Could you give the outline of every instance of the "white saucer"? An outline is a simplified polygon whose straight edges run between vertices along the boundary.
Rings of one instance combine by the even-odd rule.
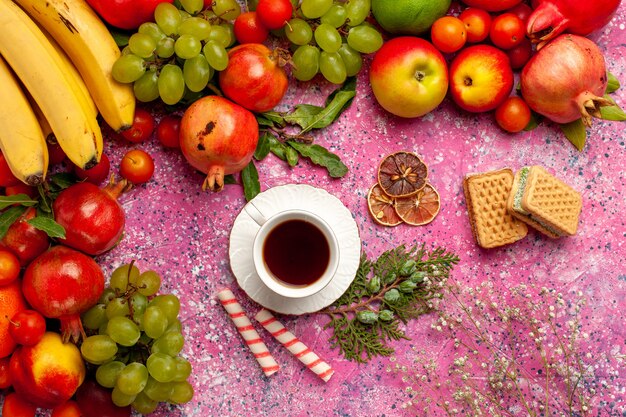
[[[281,211],[293,209],[304,209],[313,211],[330,225],[337,237],[340,255],[339,264],[336,274],[328,285],[321,291],[313,295],[297,299],[284,297],[273,292],[262,282],[255,270],[252,251],[254,238],[260,227],[244,209],[236,218],[230,235],[229,255],[231,268],[240,286],[250,298],[264,307],[277,313],[297,315],[314,312],[330,305],[342,295],[354,279],[360,261],[361,251],[361,242],[358,228],[350,212],[339,199],[324,190],[303,184],[289,184],[271,188],[253,198],[254,205],[268,217]]]

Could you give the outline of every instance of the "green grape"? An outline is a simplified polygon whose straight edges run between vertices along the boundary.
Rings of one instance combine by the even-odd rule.
[[[320,55],[320,71],[325,78],[332,83],[336,84],[340,84],[344,82],[347,76],[346,68],[341,57],[338,52],[332,53],[322,51]]]
[[[126,365],[122,362],[118,361],[111,361],[99,366],[96,371],[95,377],[97,382],[102,386],[106,388],[114,388],[118,375]]]
[[[105,309],[105,305],[100,303],[95,305],[82,314],[81,319],[83,326],[88,329],[93,330],[97,329],[104,323],[108,320]]]
[[[224,22],[219,25],[219,26],[225,29],[225,30],[228,34],[229,38],[229,42],[227,46],[228,47],[234,45],[236,41],[236,38],[234,32],[234,27],[233,23],[229,22]]]
[[[163,353],[153,353],[147,358],[146,365],[150,375],[158,382],[169,382],[173,380],[176,374],[176,363],[172,357]]]
[[[348,0],[345,4],[346,11],[347,15],[347,24],[350,26],[355,26],[359,25],[365,21],[370,12],[371,4],[371,0]]]
[[[160,402],[167,401],[169,398],[173,389],[173,382],[160,382],[150,376],[145,387],[143,392],[146,396],[154,401]]]
[[[181,23],[178,31],[180,35],[185,35],[183,34],[191,35],[197,39],[204,40],[208,38],[210,34],[211,30],[211,24],[203,18],[197,17],[190,17]]]
[[[114,357],[118,350],[117,345],[113,339],[107,335],[93,335],[84,339],[80,349],[82,355],[85,360],[93,364],[99,365],[108,361]]]
[[[300,6],[302,14],[309,19],[314,19],[319,18],[325,14],[329,10],[333,4],[333,0],[303,0]]]
[[[193,398],[194,392],[193,388],[190,383],[186,381],[172,383],[173,387],[172,392],[169,398],[169,402],[173,404],[181,404],[189,402]]]
[[[190,376],[192,371],[192,367],[189,361],[184,358],[178,356],[174,358],[176,366],[176,372],[173,381],[178,382],[185,381]]]
[[[145,73],[146,69],[143,58],[140,57],[131,53],[126,55],[121,55],[114,63],[111,69],[111,76],[117,81],[123,83],[131,83],[137,80]]]
[[[117,316],[110,319],[107,326],[107,333],[117,344],[124,346],[134,346],[137,342],[140,336],[140,330],[136,323],[135,323],[127,317]]]
[[[318,46],[324,51],[333,53],[338,51],[341,46],[342,42],[341,36],[337,30],[332,25],[321,23],[316,29],[314,33],[315,40]]]
[[[204,4],[203,0],[178,0],[185,11],[193,15],[199,12],[204,8]]]
[[[171,3],[163,2],[156,6],[154,13],[155,22],[164,33],[165,35],[169,36],[178,33],[178,28],[182,20],[181,14],[180,14],[178,9]]]
[[[144,34],[148,35],[153,38],[155,42],[157,42],[162,39],[166,36],[157,24],[153,22],[143,22],[138,28],[138,33]]]
[[[341,27],[346,22],[347,16],[347,12],[344,6],[341,4],[334,3],[330,8],[321,18],[321,23],[328,24],[336,28]]]
[[[309,45],[305,45],[298,47],[292,56],[292,60],[295,66],[292,70],[292,73],[297,80],[304,81],[309,81],[318,73],[320,52],[319,48]]]
[[[227,28],[223,26],[219,25],[211,25],[211,32],[207,40],[208,41],[212,40],[225,48],[231,44],[231,35]]]
[[[306,45],[311,41],[313,36],[313,32],[311,27],[308,22],[302,19],[298,18],[290,19],[285,27],[285,35],[290,42],[296,45]]]
[[[162,335],[162,336],[155,340],[151,348],[151,353],[163,353],[170,356],[174,357],[179,354],[182,349],[184,345],[184,338],[181,333],[168,332]]]
[[[146,103],[155,100],[159,97],[157,82],[158,78],[157,70],[149,70],[140,78],[134,82],[133,86],[134,94],[138,101]]]
[[[228,53],[224,47],[224,46],[220,44],[213,40],[210,40],[204,45],[203,49],[203,53],[208,62],[210,67],[218,71],[222,71],[227,67],[228,63]]]
[[[132,54],[128,45],[126,45],[121,51],[121,55],[125,55]]]
[[[133,317],[138,316],[142,316],[146,309],[148,304],[148,300],[146,296],[137,292],[129,298],[130,307],[133,313]]]
[[[167,318],[163,311],[157,306],[148,306],[145,311],[142,318],[142,326],[145,334],[154,339],[161,337],[166,330],[168,326]]]
[[[98,334],[101,335],[107,335],[106,328],[107,330],[108,320],[104,322],[103,322],[101,326],[98,329]]]
[[[241,12],[241,7],[236,0],[213,0],[212,11],[223,20],[234,20],[238,17]]]
[[[155,411],[158,406],[158,402],[151,399],[142,391],[136,396],[135,400],[131,404],[132,408],[141,414],[146,415],[150,414]]]
[[[346,69],[347,76],[353,76],[357,75],[360,71],[362,67],[363,61],[361,54],[350,47],[348,44],[344,43],[341,47],[338,52],[341,57]]]
[[[176,333],[182,333],[182,323],[177,318],[174,322],[170,323],[168,321],[168,326],[164,333],[167,333],[173,332]]]
[[[158,80],[158,86],[160,97],[165,104],[173,105],[179,102],[183,96],[185,91],[185,85],[182,70],[180,67],[172,64],[165,64],[161,70]]]
[[[128,45],[132,53],[143,58],[147,58],[151,57],[156,48],[156,42],[150,35],[139,33],[135,33],[130,36],[128,41]]]
[[[152,270],[148,270],[143,272],[134,279],[131,279],[130,283],[134,285],[137,289],[139,293],[145,296],[149,297],[157,293],[160,288],[161,284],[161,276],[157,272]]]
[[[109,283],[109,287],[119,293],[123,293],[127,291],[128,283],[131,282],[133,278],[137,277],[140,273],[139,269],[134,265],[129,264],[125,264],[118,267],[112,272]]]
[[[181,23],[188,19],[188,18],[192,17],[191,14],[190,14],[184,10],[180,9],[179,8],[179,13],[181,17]]]
[[[115,292],[112,288],[108,287],[106,288],[105,288],[100,297],[98,301],[98,303],[105,304],[105,305],[117,296]]]
[[[167,59],[174,55],[174,48],[175,42],[173,38],[169,37],[165,37],[157,42],[156,53],[158,57]]]
[[[115,385],[122,393],[133,396],[139,394],[144,388],[148,379],[148,370],[144,364],[137,362],[132,362],[123,368],[119,373]]]
[[[116,406],[121,407],[125,407],[131,404],[135,400],[135,395],[130,395],[124,394],[116,385],[111,392],[111,397],[112,401]]]
[[[350,47],[359,52],[368,54],[377,51],[383,45],[383,39],[381,34],[374,28],[368,25],[360,25],[351,28],[348,33],[347,42]]]
[[[108,303],[105,309],[106,315],[109,320],[115,317],[123,317],[129,315],[130,311],[128,303],[126,299],[122,298],[115,298]]]
[[[156,296],[150,301],[149,305],[153,306],[157,306],[162,309],[170,323],[177,319],[180,309],[180,303],[179,298],[172,294],[162,294]]]
[[[186,85],[189,90],[195,92],[201,91],[206,87],[208,82],[213,75],[213,71],[203,54],[201,54],[185,61],[183,67],[183,73]]]
[[[174,49],[177,56],[183,59],[189,59],[194,57],[198,55],[202,49],[202,45],[200,41],[191,35],[180,35],[175,42]]]

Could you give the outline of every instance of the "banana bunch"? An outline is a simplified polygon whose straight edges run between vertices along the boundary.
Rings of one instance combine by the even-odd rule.
[[[26,184],[37,185],[45,179],[48,163],[46,140],[47,134],[53,134],[71,162],[84,169],[89,169],[98,163],[103,149],[103,136],[97,119],[98,113],[110,127],[118,132],[132,126],[135,109],[135,99],[131,85],[118,83],[111,77],[111,68],[120,55],[120,50],[105,25],[84,0],[0,0],[0,114],[0,148],[14,175]]]

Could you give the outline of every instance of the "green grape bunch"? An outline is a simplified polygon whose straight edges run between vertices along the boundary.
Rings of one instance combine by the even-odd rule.
[[[232,21],[241,13],[241,7],[236,0],[214,0],[209,8],[205,9],[203,0],[178,0],[174,3],[159,3],[155,9],[153,22],[145,22],[129,37],[127,46],[122,50],[122,54],[112,67],[112,77],[122,83],[132,83],[135,96],[140,102],[150,102],[160,98],[165,104],[175,105],[188,96],[202,92],[212,79],[216,71],[223,71],[229,63],[227,49],[235,43]]]
[[[366,22],[371,10],[371,0],[301,0],[294,16],[283,29],[285,37],[291,45],[294,78],[301,81],[310,81],[316,74],[321,73],[325,79],[335,84],[341,84],[349,77],[359,74],[363,64],[363,54],[370,54],[377,51],[383,45],[383,36],[372,24]]]
[[[191,363],[180,355],[184,345],[181,322],[178,317],[180,309],[180,300],[174,294],[158,294],[161,284],[161,277],[157,272],[150,270],[142,272],[133,263],[122,265],[112,272],[109,285],[104,291],[97,304],[83,314],[81,320],[88,333],[80,348],[84,360],[96,368],[95,375],[96,381],[103,387],[112,389],[111,395],[113,403],[121,407],[130,405],[139,413],[148,414],[154,411],[161,401],[179,405],[192,399],[194,391],[188,380],[192,371]]]

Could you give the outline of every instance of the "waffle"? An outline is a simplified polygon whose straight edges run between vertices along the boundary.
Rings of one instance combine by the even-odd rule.
[[[465,177],[463,185],[472,233],[478,245],[484,248],[492,248],[516,242],[526,236],[528,230],[526,224],[513,217],[507,210],[506,206],[513,182],[514,175],[511,169],[505,168],[499,170],[482,173],[470,174]]]
[[[520,169],[515,176],[513,187],[507,202],[507,209],[511,214],[539,231],[552,238],[558,238],[562,236],[570,236],[576,233],[579,221],[579,217],[582,207],[582,199],[580,193],[562,181],[552,175],[540,166],[531,166]]]

